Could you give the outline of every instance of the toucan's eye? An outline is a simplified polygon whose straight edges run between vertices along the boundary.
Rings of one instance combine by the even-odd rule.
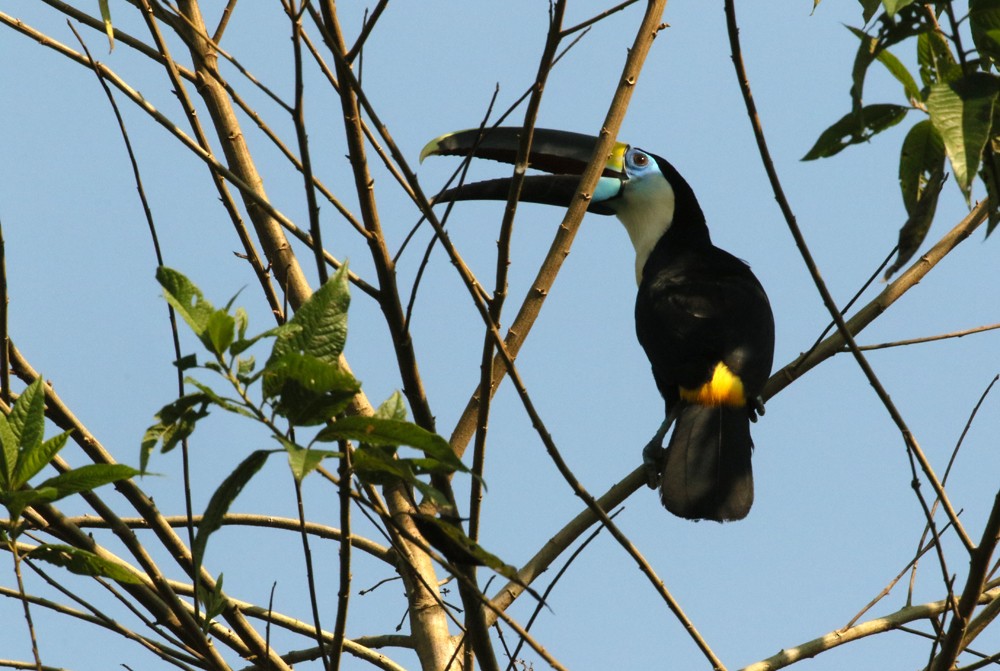
[[[651,162],[651,157],[647,154],[637,149],[630,149],[626,157],[626,161],[629,167],[636,170],[641,170],[649,166]]]

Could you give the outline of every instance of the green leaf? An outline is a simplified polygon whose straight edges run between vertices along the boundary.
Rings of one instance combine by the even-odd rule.
[[[58,493],[55,489],[39,487],[39,488],[0,492],[0,502],[7,510],[11,521],[19,518],[24,509],[30,506],[42,503],[47,503],[53,501],[58,497]]]
[[[861,40],[852,68],[852,86],[850,90],[852,102],[852,110],[855,112],[861,109],[862,105],[864,81],[868,68],[875,58],[879,47],[878,39],[856,28],[848,26],[847,28]]]
[[[478,543],[465,534],[458,526],[430,515],[412,512],[411,516],[416,527],[428,542],[450,561],[456,564],[486,566],[509,579],[516,579],[517,573],[515,568],[507,564],[494,554],[488,552]]]
[[[919,101],[922,97],[920,90],[911,74],[898,58],[886,49],[882,49],[877,56],[877,60],[884,65],[889,72],[903,85],[904,93],[909,101]]]
[[[102,557],[83,549],[61,544],[44,544],[35,548],[26,555],[28,559],[44,561],[67,569],[74,574],[107,578],[126,584],[143,584],[142,580],[125,566]]]
[[[397,390],[385,401],[384,401],[374,413],[374,417],[384,419],[391,419],[403,421],[407,420],[407,409],[401,393]]]
[[[109,40],[109,52],[114,50],[114,33],[108,0],[99,0],[99,6],[101,15],[105,30]]]
[[[939,195],[946,177],[942,160],[941,166],[929,178],[907,220],[901,228],[899,233],[897,257],[895,262],[887,269],[884,275],[886,281],[907,262],[916,252],[925,238],[933,219]]]
[[[224,613],[228,602],[223,592],[223,586],[224,576],[221,572],[215,582],[214,589],[210,591],[205,589],[199,580],[196,587],[199,600],[203,605],[204,609],[203,619],[201,625],[203,632],[207,634],[211,628],[212,621],[221,614]]]
[[[881,0],[858,0],[862,6],[863,14],[863,21],[866,25],[881,6]]]
[[[998,80],[993,76],[982,73],[975,73],[950,83],[936,83],[931,86],[927,101],[927,106],[932,123],[941,136],[957,182],[968,202],[971,196],[971,183],[977,172],[983,151],[990,134],[994,104],[998,94]]]
[[[304,448],[290,441],[279,439],[287,453],[289,465],[296,480],[300,482],[320,464],[324,459],[342,457],[342,452]]]
[[[197,367],[198,366],[197,357],[195,354],[190,354],[182,357],[174,362],[174,364],[178,369],[182,371]]]
[[[123,464],[89,464],[68,471],[48,479],[39,485],[38,489],[50,488],[56,491],[56,499],[60,499],[75,493],[91,491],[101,486],[133,477],[140,474],[137,470]]]
[[[346,341],[347,329],[347,312],[350,300],[346,264],[299,308],[288,324],[299,326],[299,330],[277,340],[274,345],[268,364],[291,352],[305,354],[328,363],[332,363],[338,360]]]
[[[362,445],[352,453],[352,468],[355,473],[363,482],[380,485],[388,484],[397,481],[412,483],[417,481],[416,475],[408,462],[404,460],[396,458],[394,449],[380,446]]]
[[[1000,0],[970,0],[969,5],[968,19],[972,38],[981,57],[995,63],[1000,61],[1000,22]]]
[[[426,457],[447,470],[464,472],[468,470],[455,454],[446,440],[440,436],[411,423],[397,420],[369,417],[353,416],[339,419],[320,431],[316,439],[323,441],[352,440],[372,445],[392,446],[407,445],[423,452]]]
[[[945,149],[941,137],[930,120],[926,119],[917,123],[911,128],[903,142],[900,155],[899,178],[903,200],[908,215],[912,214],[928,181],[936,172],[941,174],[945,159]]]
[[[255,344],[261,339],[269,337],[282,337],[301,330],[301,326],[293,325],[288,323],[277,326],[254,336],[249,339],[245,338],[245,327],[240,327],[239,320],[239,311],[243,308],[237,309],[237,325],[240,330],[237,340],[230,347],[230,354],[234,356],[240,354]]]
[[[206,324],[205,335],[205,343],[213,354],[222,356],[234,341],[236,321],[232,316],[220,309],[211,313]]]
[[[226,477],[213,494],[204,513],[202,520],[198,527],[192,549],[193,561],[196,566],[201,566],[208,539],[210,535],[220,528],[224,517],[233,502],[248,482],[262,467],[272,452],[266,450],[256,450],[242,461],[230,475]]]
[[[946,38],[937,32],[926,32],[918,35],[917,50],[918,60],[922,82],[925,87],[938,82],[948,82],[962,77],[962,68],[957,62],[951,50],[950,44]]]
[[[0,414],[0,479],[2,479],[3,490],[12,490],[11,484],[19,456],[19,442],[6,415]]]
[[[912,4],[916,0],[883,0],[883,4],[885,8],[886,13],[891,16],[895,14],[908,5]]]
[[[213,404],[227,411],[250,418],[255,418],[257,417],[247,406],[242,400],[233,399],[219,395],[211,387],[200,382],[192,378],[186,378],[185,383],[193,386],[198,389],[205,398]]]
[[[17,438],[22,450],[34,448],[42,442],[44,434],[44,384],[40,376],[27,387],[14,404],[9,417],[11,428]]]
[[[986,235],[989,236],[1000,222],[1000,105],[994,105],[994,130],[990,141],[985,149],[980,174],[986,188],[987,197],[990,201]]]
[[[912,76],[903,64],[877,39],[857,28],[846,26],[860,41],[859,49],[856,55],[852,73],[852,109],[856,111],[862,108],[862,93],[866,74],[869,66],[874,60],[878,60],[903,86],[906,97],[911,101],[920,100],[921,94]]]
[[[822,133],[813,148],[801,159],[805,161],[833,156],[850,145],[868,141],[874,135],[900,122],[911,108],[892,104],[875,104],[863,107],[860,114],[848,113]]]
[[[197,422],[209,414],[207,409],[212,400],[203,393],[187,394],[164,406],[155,416],[160,421],[148,428],[142,439],[140,457],[140,469],[145,474],[149,456],[157,443],[162,442],[162,452],[167,453],[194,431]]]
[[[185,276],[179,272],[165,266],[160,266],[156,272],[156,278],[163,288],[166,300],[184,320],[201,340],[207,326],[208,322],[214,311],[212,304],[205,299],[200,289]]]
[[[336,361],[329,363],[315,357],[290,351],[285,353],[278,358],[269,360],[263,372],[263,386],[266,398],[276,397],[275,410],[296,425],[312,425],[324,423],[345,409],[360,388],[360,383]]]
[[[22,487],[43,468],[50,463],[67,442],[70,432],[68,431],[51,438],[33,449],[23,449],[19,459],[10,486],[15,489]]]

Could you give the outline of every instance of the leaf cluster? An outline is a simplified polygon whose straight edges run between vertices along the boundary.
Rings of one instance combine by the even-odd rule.
[[[467,470],[444,438],[406,420],[407,411],[397,391],[371,416],[345,416],[345,411],[362,386],[341,361],[347,335],[347,317],[350,299],[346,264],[308,299],[287,323],[249,337],[247,312],[241,308],[233,309],[234,297],[223,308],[215,308],[194,283],[178,271],[162,267],[156,272],[167,302],[180,315],[209,355],[205,363],[199,365],[197,355],[187,355],[176,363],[184,370],[203,369],[221,377],[234,394],[225,396],[203,381],[189,375],[184,381],[193,389],[156,412],[157,421],[147,429],[140,449],[143,473],[157,444],[166,453],[192,435],[198,423],[216,407],[260,422],[281,447],[273,450],[259,449],[246,456],[216,489],[206,509],[192,548],[196,564],[201,562],[209,535],[218,529],[236,497],[274,453],[285,453],[294,479],[301,481],[327,458],[342,458],[351,443],[357,443],[351,454],[352,472],[364,483],[403,482],[436,502],[445,503],[445,495],[419,477]],[[248,350],[263,339],[274,339],[270,353],[260,370]],[[406,445],[417,450],[417,456],[404,456],[398,449]],[[312,438],[304,443],[296,434],[310,432]],[[324,449],[322,444],[336,444],[336,449]]]
[[[134,468],[121,464],[91,464],[67,470],[32,486],[29,481],[54,459],[67,442],[70,432],[64,432],[44,440],[45,418],[44,382],[39,377],[22,392],[8,415],[0,414],[0,503],[6,508],[10,521],[14,524],[28,506],[52,502],[80,492],[90,491],[100,486],[128,478],[139,473]]]
[[[987,235],[1000,223],[1000,106],[996,105],[1000,87],[1000,0],[970,0],[965,16],[956,20],[954,2],[915,2],[911,0],[861,0],[865,25],[881,10],[868,31],[848,27],[860,41],[852,72],[851,111],[825,130],[802,160],[811,160],[833,156],[848,146],[870,140],[875,135],[898,124],[913,110],[926,116],[911,127],[902,143],[899,165],[899,184],[908,219],[900,229],[898,258],[886,273],[887,277],[900,268],[919,248],[932,222],[948,166],[967,203],[971,203],[973,185],[978,176],[991,202]],[[901,85],[906,104],[864,103],[863,92],[866,74],[873,63],[880,62]],[[907,41],[915,46],[918,70],[916,78],[889,48]],[[972,47],[962,41],[963,33],[971,37]]]
[[[67,443],[70,433],[66,431],[45,440],[45,386],[40,376],[22,392],[7,415],[0,413],[0,503],[6,508],[10,524],[9,535],[0,530],[0,537],[16,556],[16,540],[21,531],[19,519],[27,508],[56,501],[77,493],[88,492],[104,485],[133,477],[138,471],[124,464],[90,464],[66,470],[35,485],[29,483],[42,469],[51,463]],[[83,549],[63,545],[41,544],[28,553],[27,557],[63,567],[77,574],[111,578],[120,582],[137,583],[140,579],[125,567]]]

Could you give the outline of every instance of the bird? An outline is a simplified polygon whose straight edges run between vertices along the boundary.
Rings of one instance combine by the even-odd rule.
[[[775,332],[772,310],[765,290],[747,263],[712,243],[705,216],[691,186],[667,159],[622,142],[616,142],[588,204],[588,212],[618,217],[635,248],[635,275],[638,288],[635,305],[635,333],[649,360],[656,385],[664,401],[664,420],[641,454],[651,488],[658,486],[663,507],[678,517],[693,520],[735,521],[747,517],[754,499],[751,425],[764,410],[761,394],[772,368]],[[524,176],[520,200],[558,206],[568,206],[594,153],[599,138],[561,130],[535,129],[528,159],[529,167],[549,174]],[[419,159],[431,156],[470,156],[514,163],[523,131],[519,126],[460,131],[440,136],[425,146]],[[433,203],[469,200],[507,200],[511,178],[502,178],[460,185],[438,194]],[[662,443],[672,425],[673,429],[665,448]]]

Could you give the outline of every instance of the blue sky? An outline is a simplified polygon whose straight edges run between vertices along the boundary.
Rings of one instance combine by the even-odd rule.
[[[774,398],[754,429],[756,500],[748,520],[733,524],[691,523],[668,515],[650,490],[636,492],[617,519],[727,666],[735,669],[843,626],[910,561],[924,525],[902,440],[853,360],[844,354],[822,364]],[[6,244],[12,339],[119,461],[136,464],[141,434],[176,390],[165,307],[154,279],[155,261],[121,139],[103,94],[92,73],[5,27],[0,34],[0,125],[0,219]],[[843,26],[861,24],[858,3],[800,2],[739,4],[741,35],[751,84],[785,190],[825,280],[840,304],[849,299],[891,250],[905,216],[897,180],[898,147],[919,111],[873,141],[819,162],[800,162],[821,131],[849,110],[850,73],[857,41]],[[697,192],[716,243],[750,262],[769,294],[777,322],[776,369],[808,349],[829,320],[775,203],[759,159],[734,76],[721,3],[669,3],[619,138],[669,158]],[[634,261],[626,234],[613,218],[589,216],[517,363],[530,393],[568,463],[589,492],[599,495],[636,467],[643,446],[661,420],[662,404],[633,331]],[[391,4],[363,54],[363,87],[413,166],[428,139],[479,123],[496,85],[502,110],[532,82],[546,31],[546,3],[525,1],[489,4],[436,1]],[[621,548],[603,533],[562,578],[533,632],[569,668],[703,668],[703,658]],[[263,304],[203,166],[139,110],[120,97],[169,264],[189,275],[219,305],[238,291],[259,331],[270,325]],[[491,421],[482,543],[511,563],[520,564],[583,507],[552,465],[509,383],[498,392]],[[943,470],[974,404],[1000,367],[995,332],[954,340],[872,352],[869,359],[939,474]],[[420,290],[412,329],[439,432],[447,437],[479,378],[481,320],[443,252],[436,250]],[[998,322],[994,241],[977,232],[858,338],[864,344],[931,335]],[[598,131],[642,11],[635,6],[597,25],[551,74],[537,125],[591,133]],[[278,579],[275,607],[307,618],[297,544],[272,532],[224,530],[209,548],[207,563],[236,597],[262,603]],[[973,423],[948,486],[970,534],[977,539],[998,487],[1000,411],[993,395]],[[291,96],[289,32],[276,3],[241,2],[222,45],[286,99]],[[44,662],[82,671],[125,663],[135,668],[161,668],[143,652],[63,620],[41,616],[38,621]],[[245,424],[219,416],[200,427],[192,448],[197,510],[202,508],[216,485],[250,450],[273,445]],[[355,291],[347,356],[374,403],[400,387],[382,317],[370,300]],[[306,94],[316,173],[353,205],[338,104],[314,77]],[[916,668],[927,662],[928,642],[897,631],[839,649],[798,665],[813,671],[848,668]],[[563,215],[554,208],[524,205],[515,224],[506,326],[527,290]],[[490,286],[502,205],[478,202],[457,207],[449,223],[452,239],[478,277]],[[110,55],[100,33],[82,29],[92,52],[176,120],[182,118],[163,71],[120,44]],[[276,208],[305,226],[301,180],[247,119],[241,120]],[[349,636],[386,632],[404,615],[400,587],[391,585],[352,600]],[[291,516],[295,505],[287,469],[275,459],[237,501],[238,510]],[[385,172],[377,169],[375,186],[386,235],[394,249],[416,222],[418,214]],[[327,206],[322,209],[325,243],[361,275],[375,280],[363,242]],[[162,475],[142,481],[162,510],[181,513],[179,454],[155,456],[150,469]],[[0,0],[0,8],[71,46],[76,44],[61,15],[41,4]],[[17,602],[0,600],[0,657],[30,658]],[[965,216],[967,207],[950,180],[924,249]],[[905,102],[899,84],[874,65],[866,87],[866,102]],[[913,603],[942,598],[940,570],[928,557],[918,570]],[[289,143],[295,143],[289,120],[234,73],[229,73]],[[336,583],[335,544],[315,548],[326,579],[326,621],[332,626]],[[331,491],[317,480],[306,486],[314,518],[336,525]],[[419,167],[425,192],[440,186],[458,162],[437,157]],[[426,229],[399,262],[400,283],[411,283],[428,236]],[[124,2],[113,9],[116,26],[146,38],[140,17]],[[359,559],[353,577],[358,590],[390,574]],[[905,579],[870,615],[888,614],[906,603]],[[603,3],[571,3],[567,25],[590,17]],[[967,562],[954,539],[948,541],[949,570],[963,576]],[[975,646],[988,654],[1000,649],[1000,636],[988,631]],[[361,8],[342,5],[345,26],[360,26]],[[475,167],[475,178],[504,175],[504,166]],[[905,63],[915,62],[912,43],[894,50]],[[525,620],[533,604],[524,601],[511,614]],[[79,645],[101,645],[82,660]],[[83,512],[82,503],[66,501],[68,512]],[[414,659],[388,650],[406,666]]]

